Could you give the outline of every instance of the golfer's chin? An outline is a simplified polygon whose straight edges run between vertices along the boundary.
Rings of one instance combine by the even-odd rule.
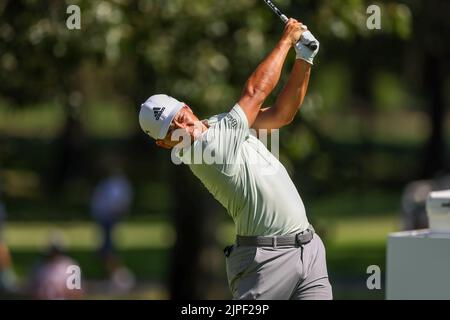
[[[193,142],[200,137],[203,131],[201,127],[197,126],[189,126],[183,129],[184,133],[182,142],[184,147],[191,145],[192,145]],[[179,142],[175,143],[178,144],[178,143]]]
[[[195,141],[194,134],[187,133],[187,134],[183,136],[183,139],[179,139],[178,141],[174,141],[170,140],[158,146],[168,149],[172,149],[176,147],[176,148],[181,149],[189,147]]]

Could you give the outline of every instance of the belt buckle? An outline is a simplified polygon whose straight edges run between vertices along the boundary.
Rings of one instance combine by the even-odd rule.
[[[311,233],[311,231],[309,228],[301,232],[296,234],[295,237],[295,241],[297,246],[301,246],[306,244],[310,242],[312,239],[312,237],[309,241],[302,243],[300,237],[306,235],[308,233],[312,234]]]

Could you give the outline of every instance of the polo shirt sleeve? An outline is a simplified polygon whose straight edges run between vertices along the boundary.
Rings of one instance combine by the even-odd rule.
[[[214,137],[216,142],[215,149],[222,162],[220,166],[222,170],[225,174],[232,175],[236,172],[236,168],[242,163],[241,151],[243,142],[249,137],[250,132],[247,118],[244,112],[240,106],[236,104],[229,113],[224,116],[214,127]]]

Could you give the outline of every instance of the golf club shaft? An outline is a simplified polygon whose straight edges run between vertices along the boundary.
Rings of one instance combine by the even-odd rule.
[[[268,0],[264,0],[264,1],[271,9],[275,14],[277,14],[284,23],[287,23],[289,19],[288,18],[288,17],[281,12],[274,4],[272,1]],[[314,42],[312,42],[306,45],[312,50],[316,50],[317,48],[317,44]]]
[[[265,3],[271,8],[273,12],[277,14],[284,23],[287,23],[288,21],[288,17],[281,12],[270,0],[264,0]]]

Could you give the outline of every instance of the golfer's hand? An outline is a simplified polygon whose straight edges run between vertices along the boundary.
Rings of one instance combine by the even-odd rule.
[[[291,18],[292,19],[289,19],[285,26],[284,32],[282,38],[282,39],[287,41],[293,46],[299,41],[301,37],[303,32],[308,29],[303,24],[295,19]]]

